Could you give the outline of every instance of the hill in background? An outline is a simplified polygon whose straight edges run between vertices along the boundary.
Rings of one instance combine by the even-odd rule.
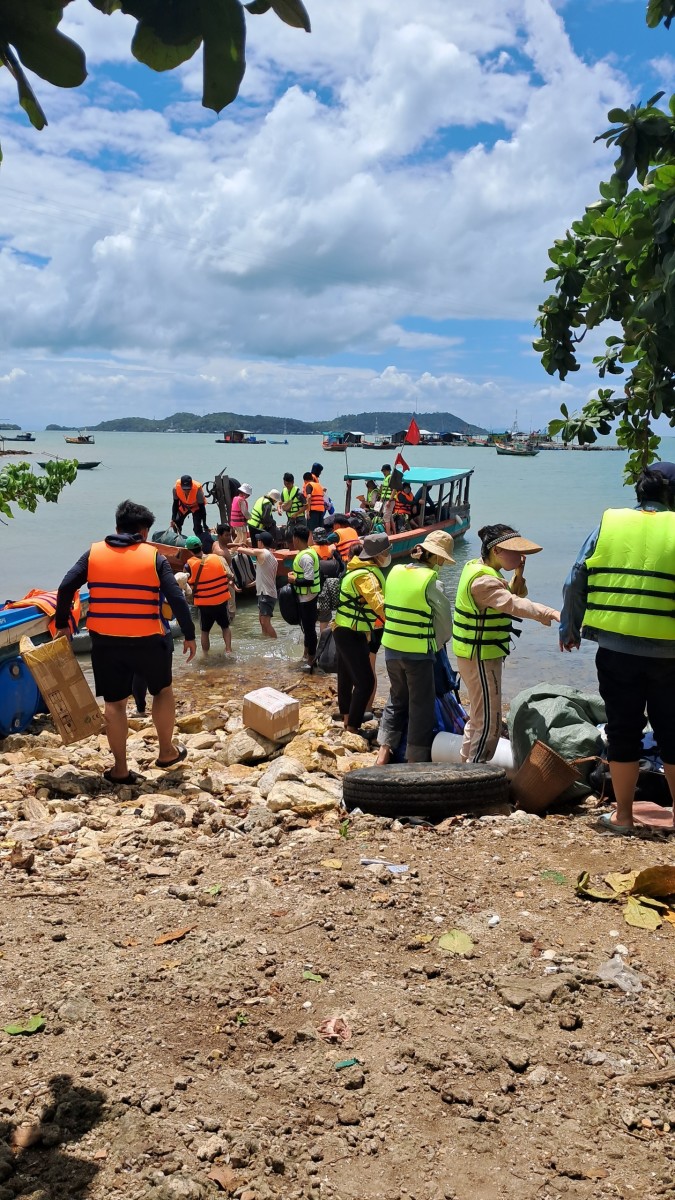
[[[450,412],[414,414],[410,412],[391,411],[387,412],[365,412],[338,416],[332,419],[309,422],[266,414],[255,415],[223,412],[204,415],[182,412],[159,420],[130,416],[102,422],[95,426],[87,426],[90,430],[98,432],[152,432],[219,433],[232,429],[245,429],[257,434],[316,434],[328,430],[357,430],[366,433],[392,434],[406,428],[414,415],[420,427],[436,432],[459,432],[471,434],[481,434],[487,432],[482,427],[468,423]],[[62,431],[68,427],[50,423],[46,429]]]

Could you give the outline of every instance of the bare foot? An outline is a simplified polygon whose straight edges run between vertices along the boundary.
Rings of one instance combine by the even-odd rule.
[[[386,746],[381,746],[379,750],[375,766],[381,766],[388,765],[391,759],[392,753],[391,747]]]

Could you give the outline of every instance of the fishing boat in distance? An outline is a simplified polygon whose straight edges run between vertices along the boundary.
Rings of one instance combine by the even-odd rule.
[[[534,443],[528,442],[522,443],[511,443],[513,444],[499,443],[496,444],[496,451],[498,455],[513,457],[531,457],[535,456],[539,453],[539,449]]]
[[[35,442],[36,438],[31,432],[22,432],[13,437],[9,437],[3,434],[0,434],[0,441],[5,442],[18,442],[22,443],[31,442]]]
[[[376,435],[369,439],[364,436],[359,444],[360,448],[387,452],[396,449],[398,444],[390,435]]]
[[[221,444],[254,445],[261,445],[266,444],[266,439],[258,438],[255,434],[250,431],[242,430],[225,431],[222,438],[215,439],[216,443]]]
[[[85,429],[84,431],[79,431],[77,437],[65,437],[65,442],[69,444],[86,445],[95,444],[95,438],[93,434],[88,433]]]
[[[88,461],[84,462],[76,460],[78,471],[91,470],[101,465],[101,461]],[[44,470],[48,465],[46,461],[38,461],[38,465]],[[64,461],[56,456],[52,456],[52,461]]]
[[[362,443],[363,433],[358,431],[327,431],[323,433],[322,442],[322,447],[324,451],[331,452],[345,452],[349,449],[359,447]]]

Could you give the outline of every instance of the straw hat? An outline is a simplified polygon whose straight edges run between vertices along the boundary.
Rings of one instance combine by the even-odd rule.
[[[421,544],[423,549],[446,562],[453,565],[455,561],[452,556],[452,552],[454,548],[454,542],[451,535],[440,530],[436,530],[429,534]]]
[[[543,547],[521,536],[516,531],[512,530],[504,533],[497,539],[488,544],[488,549],[495,549],[511,551],[521,554],[534,554],[542,551]]]

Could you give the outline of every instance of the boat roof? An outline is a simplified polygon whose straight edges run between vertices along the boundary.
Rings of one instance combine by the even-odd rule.
[[[417,467],[403,472],[404,480],[412,484],[421,485],[425,484],[430,485],[440,484],[473,475],[473,469],[450,469]],[[365,471],[367,472],[347,473],[344,476],[345,481],[356,480],[371,480],[378,482],[384,478],[382,472]]]
[[[353,436],[363,436],[363,432],[354,430],[339,431],[335,430],[330,430],[328,431],[324,431],[323,436],[327,438],[336,437],[343,437],[349,434]]]

